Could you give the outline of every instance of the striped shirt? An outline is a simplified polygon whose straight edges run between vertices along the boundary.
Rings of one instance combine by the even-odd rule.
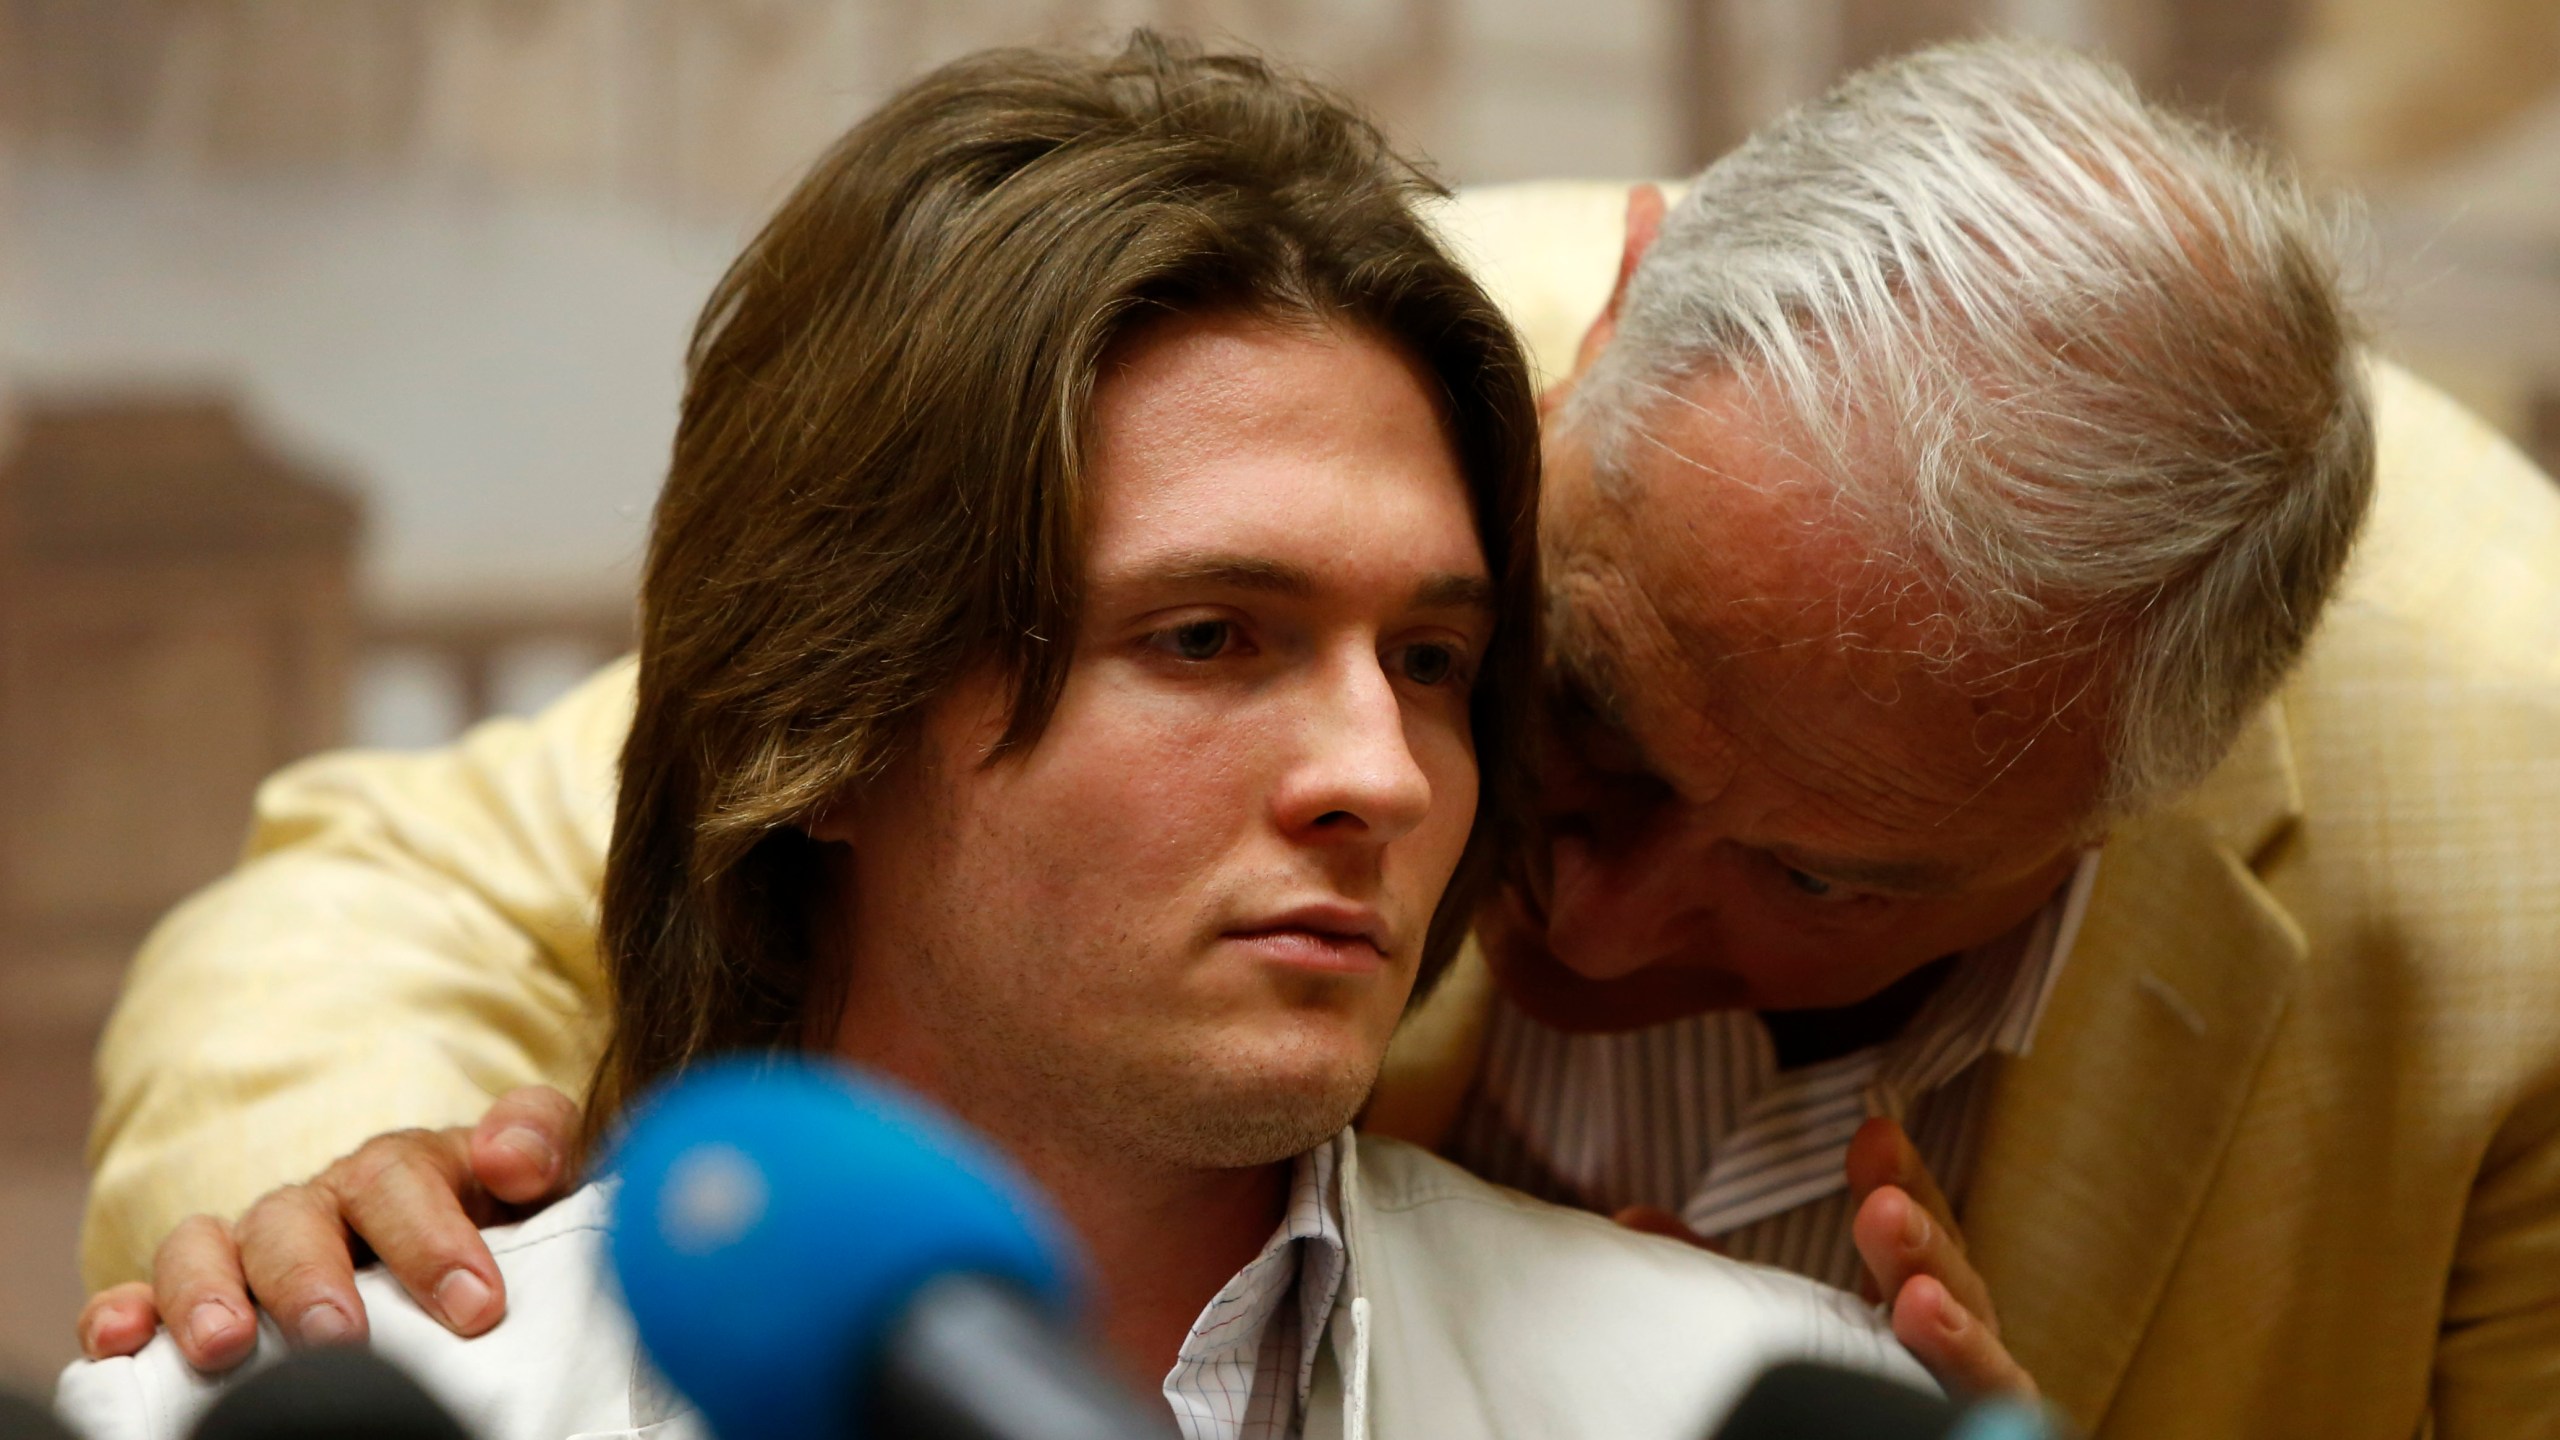
[[[1341,1216],[1338,1177],[1350,1133],[1346,1130],[1298,1158],[1294,1165],[1290,1199],[1283,1220],[1260,1254],[1233,1277],[1193,1323],[1161,1388],[1185,1440],[1289,1440],[1299,1434],[1317,1357],[1349,1263]]]
[[[1451,1157],[1482,1176],[1541,1197],[1606,1214],[1636,1204],[1667,1209],[1735,1255],[1854,1290],[1865,1272],[1851,1237],[1844,1159],[1848,1140],[1869,1116],[1901,1120],[1949,1200],[1961,1212],[1992,1072],[1986,1054],[2025,1055],[2084,916],[2099,861],[2093,849],[2052,899],[2017,930],[1957,957],[1946,978],[1893,1040],[1845,1055],[1782,1071],[1768,1030],[1752,1011],[1713,1012],[1628,1033],[1577,1035],[1549,1030],[1497,998],[1484,1061],[1452,1134]]]

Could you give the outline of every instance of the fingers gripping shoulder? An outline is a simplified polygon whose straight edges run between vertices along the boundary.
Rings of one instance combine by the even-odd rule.
[[[254,1356],[238,1370],[220,1377],[206,1377],[190,1367],[165,1329],[134,1356],[72,1363],[59,1378],[55,1398],[56,1414],[84,1440],[183,1440],[227,1384],[272,1362],[283,1354],[283,1341],[272,1325],[262,1322]]]

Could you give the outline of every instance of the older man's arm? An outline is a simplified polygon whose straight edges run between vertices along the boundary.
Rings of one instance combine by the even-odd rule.
[[[407,1125],[470,1125],[508,1088],[538,1082],[579,1090],[600,1038],[594,902],[610,823],[614,761],[629,720],[631,669],[611,666],[532,722],[493,721],[444,751],[323,756],[280,773],[261,790],[247,862],[169,916],[140,953],[97,1062],[102,1101],[91,1149],[94,1177],[82,1242],[83,1270],[93,1287],[143,1277],[161,1240],[191,1214],[236,1215],[268,1189],[306,1178],[376,1134]]]
[[[2440,1440],[2489,1440],[2493,1437],[2560,1434],[2560,1086],[2532,1097],[2514,1112],[2484,1161],[2448,1282],[2433,1384],[2434,1435]]]

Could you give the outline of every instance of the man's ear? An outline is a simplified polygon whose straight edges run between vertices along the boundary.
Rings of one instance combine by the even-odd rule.
[[[1616,278],[1606,306],[1587,329],[1577,349],[1571,378],[1578,379],[1612,340],[1623,301],[1632,276],[1642,258],[1657,239],[1667,210],[1667,199],[1658,185],[1646,183],[1633,186],[1628,193],[1623,242]]]

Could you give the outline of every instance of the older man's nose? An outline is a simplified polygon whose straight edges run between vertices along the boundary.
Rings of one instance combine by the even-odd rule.
[[[1665,894],[1666,877],[1661,873],[1666,857],[1650,853],[1654,846],[1603,852],[1582,836],[1560,835],[1550,845],[1551,882],[1547,910],[1547,950],[1565,965],[1590,980],[1622,979],[1665,957],[1673,947],[1673,931],[1682,918],[1694,918],[1694,896]]]
[[[1357,841],[1380,846],[1413,831],[1429,813],[1434,800],[1431,783],[1409,741],[1402,707],[1385,673],[1373,661],[1345,667],[1308,699],[1302,711],[1301,758],[1281,787],[1277,805],[1282,828],[1308,839]]]

